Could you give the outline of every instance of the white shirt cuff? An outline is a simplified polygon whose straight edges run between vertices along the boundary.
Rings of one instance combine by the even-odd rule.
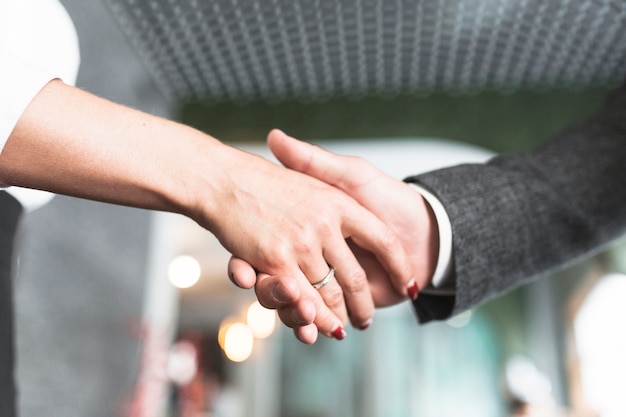
[[[0,101],[0,153],[2,150],[7,140],[15,126],[27,107],[40,90],[50,81],[56,77],[53,73],[23,60],[10,53],[0,50],[0,91],[1,96]]]
[[[7,140],[21,116],[34,98],[47,83],[56,78],[52,72],[27,62],[7,52],[0,50],[0,60],[3,64],[0,68],[0,113],[0,154]],[[47,192],[16,187],[10,187],[5,189],[21,202],[26,211],[31,211],[45,204],[52,198],[53,194]]]
[[[454,294],[455,290],[455,286],[454,277],[452,271],[453,256],[452,251],[452,229],[450,220],[443,205],[436,196],[422,186],[414,183],[408,183],[417,190],[430,206],[435,216],[437,222],[439,233],[439,251],[437,263],[431,282],[431,286],[429,290],[435,289],[437,291],[428,291],[439,294]]]

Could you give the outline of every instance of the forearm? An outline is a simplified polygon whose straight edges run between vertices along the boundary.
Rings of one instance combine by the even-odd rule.
[[[188,210],[190,202],[185,193],[192,189],[190,181],[197,181],[198,175],[190,175],[190,171],[199,168],[200,157],[205,157],[202,170],[212,170],[211,163],[224,146],[214,139],[188,127],[121,106],[55,80],[47,84],[31,102],[13,130],[0,157],[0,183],[40,189],[73,196],[152,209],[180,212]]]
[[[373,305],[364,273],[345,241],[350,239],[376,255],[405,292],[412,287],[412,269],[400,242],[380,220],[353,200],[329,185],[300,173],[282,168],[262,158],[222,144],[217,140],[194,129],[115,104],[53,80],[45,86],[27,108],[13,130],[0,157],[0,184],[30,187],[90,199],[151,209],[178,212],[188,216],[213,233],[227,250],[262,271],[295,279],[303,285],[303,292],[317,307],[316,325],[328,335],[336,335],[347,318],[346,308],[350,309],[353,321],[358,327],[369,322]],[[323,304],[319,293],[309,284],[328,274],[329,264],[335,268],[337,280],[323,289],[334,314]],[[348,293],[344,304],[341,288]]]

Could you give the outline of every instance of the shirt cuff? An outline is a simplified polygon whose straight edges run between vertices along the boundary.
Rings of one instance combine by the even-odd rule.
[[[0,50],[0,61],[2,65],[0,69],[0,153],[18,121],[30,103],[43,87],[53,79],[58,78],[55,74],[5,51]],[[26,211],[31,211],[45,204],[52,198],[53,194],[37,190],[25,189],[17,187],[11,187],[4,189],[20,201]]]
[[[451,295],[455,295],[455,282],[452,270],[453,257],[452,248],[452,229],[450,220],[446,211],[443,205],[436,196],[422,186],[414,183],[408,183],[417,190],[431,208],[435,216],[437,222],[439,234],[439,252],[436,267],[429,287],[423,289],[422,292],[434,294]]]
[[[7,140],[26,108],[37,94],[48,82],[57,77],[51,72],[23,60],[10,53],[0,50],[0,61],[2,64],[0,67],[0,153],[2,150]]]

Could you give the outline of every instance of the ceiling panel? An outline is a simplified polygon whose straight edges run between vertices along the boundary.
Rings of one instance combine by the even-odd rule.
[[[622,80],[626,71],[626,3],[618,0],[435,0],[421,1],[387,0],[107,0],[114,15],[166,95],[171,99],[228,102],[299,100],[320,100],[339,97],[389,96],[438,92],[463,93],[520,89],[573,88],[613,84]]]

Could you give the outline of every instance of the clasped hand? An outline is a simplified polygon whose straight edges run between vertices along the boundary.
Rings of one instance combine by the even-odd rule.
[[[323,252],[324,260],[311,258],[311,266],[302,265],[300,270],[293,273],[269,274],[262,270],[258,272],[240,257],[232,257],[229,263],[229,276],[234,283],[243,288],[254,288],[261,304],[268,308],[276,309],[282,322],[293,329],[297,338],[304,343],[314,343],[319,332],[340,339],[345,336],[343,329],[349,319],[354,327],[365,330],[372,322],[372,306],[384,307],[417,297],[419,289],[427,285],[434,270],[438,251],[438,230],[432,212],[419,193],[405,183],[387,175],[362,158],[337,155],[310,144],[292,138],[275,129],[268,135],[268,147],[285,167],[317,179],[348,195],[384,223],[400,243],[399,247],[389,247],[388,250],[401,250],[409,264],[410,277],[394,276],[379,254],[383,247],[371,245],[371,241],[357,240],[357,229],[345,240],[350,255],[341,248],[329,248]],[[316,291],[311,284],[325,277],[328,271],[318,268],[324,261],[336,269],[336,279]],[[366,223],[352,219],[351,227],[368,227]],[[337,328],[335,317],[340,320],[341,330]],[[293,210],[304,209],[294,204]],[[308,280],[294,278],[306,276]],[[333,205],[329,199],[324,204]]]

